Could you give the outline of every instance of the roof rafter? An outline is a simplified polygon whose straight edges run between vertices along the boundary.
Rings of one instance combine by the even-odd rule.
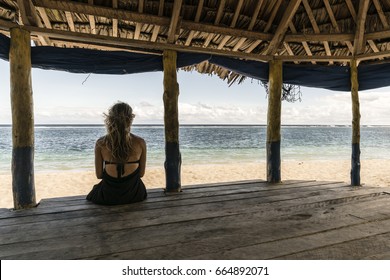
[[[135,30],[134,35],[134,39],[139,39],[140,31],[141,33],[141,28],[142,24],[138,22],[137,21]],[[146,0],[138,0],[138,11],[141,15],[143,13],[144,7],[144,1]]]
[[[275,4],[273,8],[272,12],[266,26],[264,30],[264,33],[268,32],[271,27],[274,20],[281,4],[281,0],[278,0]],[[246,50],[245,51],[246,53],[250,53],[263,41],[261,40],[257,40],[253,43],[252,43],[250,47]]]
[[[302,0],[303,4],[308,15],[314,31],[316,34],[320,34],[320,30],[316,21],[314,15],[310,6],[307,0]],[[328,41],[323,41],[324,48],[327,55],[328,56],[332,56],[330,49],[330,47]],[[333,64],[333,60],[328,63]]]
[[[330,0],[323,0],[324,3],[330,19],[332,23],[332,25],[339,34],[340,32],[340,30],[338,24],[331,7],[329,1]],[[353,53],[353,47],[351,42],[349,41],[345,41],[346,44],[350,52]]]
[[[92,15],[88,15],[88,19],[90,24],[91,32],[92,34],[96,34],[97,33],[96,30],[95,21],[95,17]],[[90,5],[94,5],[94,0],[88,0],[88,4]],[[114,2],[116,0],[113,0],[113,4]]]
[[[365,23],[369,6],[370,0],[360,0],[359,3],[359,8],[357,18],[356,27],[356,31],[354,41],[354,55],[360,54],[364,52],[365,40],[364,36],[365,28]]]
[[[276,30],[274,36],[269,45],[268,48],[263,54],[267,54],[274,55],[277,51],[279,47],[288,28],[288,24],[290,23],[296,12],[302,0],[294,0],[290,1]],[[287,51],[289,50],[286,47]]]
[[[167,39],[168,43],[174,43],[175,39],[176,31],[178,24],[180,16],[180,13],[182,4],[182,0],[174,0],[173,6],[171,19],[168,32],[168,37]]]
[[[224,8],[225,8],[226,0],[220,0],[220,1],[217,12],[216,17],[214,23],[214,25],[218,25],[222,17]],[[207,37],[203,45],[203,47],[207,47],[211,41],[212,39],[215,35],[214,33],[210,33]]]
[[[155,25],[151,38],[151,41],[154,42],[155,42],[158,36],[159,31],[160,29],[160,25]],[[163,16],[164,4],[165,1],[164,0],[160,0],[159,5],[158,16],[161,17]]]
[[[17,0],[18,5],[20,10],[20,14],[22,21],[24,25],[28,25],[40,27],[44,27],[31,0]],[[43,45],[52,45],[49,38],[44,36],[38,36],[38,38],[39,42]]]
[[[257,4],[252,15],[251,20],[248,27],[248,31],[254,30],[253,29],[253,28],[256,22],[258,15],[260,11],[260,9],[264,1],[265,0],[258,0]],[[233,51],[237,51],[242,45],[246,40],[246,38],[241,38],[237,43],[233,49]]]
[[[245,0],[239,0],[239,1],[237,4],[234,15],[232,21],[230,25],[231,28],[234,28],[236,25],[239,15],[241,11],[242,5],[244,1]],[[220,43],[217,48],[220,49],[222,49],[231,37],[232,36],[228,35],[224,37]]]
[[[302,44],[304,49],[308,56],[313,56],[313,55],[307,42],[306,41],[302,41]],[[290,21],[289,26],[290,29],[293,34],[296,34],[297,32],[297,31],[292,21]],[[313,64],[316,64],[316,62],[314,61],[310,62]],[[286,44],[288,44],[287,41]]]
[[[118,19],[112,19],[112,36],[114,37],[118,37]],[[113,9],[117,9],[118,7],[118,0],[112,0],[112,5]]]
[[[198,3],[197,9],[195,17],[194,22],[199,22],[201,15],[204,3],[204,0],[200,0]],[[186,40],[185,45],[188,46],[190,45],[193,37],[195,33],[195,31],[191,30],[189,35]]]
[[[373,2],[378,13],[378,15],[382,23],[384,28],[387,29],[389,28],[389,23],[388,25],[387,19],[384,13],[381,5],[379,1],[380,0],[373,0]]]

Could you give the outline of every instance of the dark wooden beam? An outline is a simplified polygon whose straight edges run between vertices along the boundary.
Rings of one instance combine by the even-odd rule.
[[[35,26],[40,27],[44,27],[33,4],[30,0],[17,0],[23,25]],[[39,43],[43,45],[52,45],[49,38],[48,38],[44,36],[38,36],[38,41],[40,41],[35,43]]]
[[[281,157],[280,153],[281,135],[280,131],[281,129],[281,95],[283,80],[282,74],[283,70],[282,65],[282,61],[269,61],[269,84],[268,103],[267,126],[267,140],[266,144],[267,154],[267,181],[270,183],[281,183]]]
[[[163,54],[164,76],[163,82],[164,86],[163,103],[164,101],[164,115],[165,137],[165,151],[166,159],[164,164],[166,177],[166,192],[181,192],[181,155],[179,145],[179,131],[178,108],[179,86],[177,82],[176,65],[177,55],[175,51],[169,50],[165,50]]]
[[[283,14],[283,16],[275,32],[274,36],[269,45],[268,48],[264,54],[267,54],[274,55],[277,51],[282,41],[286,31],[287,31],[288,25],[295,14],[302,0],[293,0],[291,1],[290,1],[286,9]]]
[[[360,0],[359,3],[359,8],[357,18],[356,26],[356,30],[354,40],[354,55],[358,55],[359,54],[364,53],[365,45],[365,23],[367,15],[367,13],[370,1],[368,0]]]
[[[360,179],[360,168],[361,170],[360,161],[360,108],[358,90],[359,86],[358,81],[358,69],[356,60],[351,60],[350,64],[351,80],[351,88],[352,110],[352,146],[351,169],[351,186],[361,186]]]
[[[172,14],[168,31],[168,35],[167,39],[168,43],[173,44],[175,41],[176,33],[178,24],[180,17],[181,8],[182,4],[182,0],[175,0],[173,4]]]
[[[9,56],[10,68],[12,123],[12,140],[13,144],[12,153],[12,183],[14,206],[15,209],[29,208],[36,206],[35,188],[34,179],[34,124],[33,99],[31,81],[31,62],[30,33],[24,29],[18,28],[11,28],[11,34],[10,51]]]

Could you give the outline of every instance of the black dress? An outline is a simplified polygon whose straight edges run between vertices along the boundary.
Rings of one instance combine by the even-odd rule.
[[[138,202],[145,200],[147,196],[146,188],[140,177],[139,171],[139,166],[134,172],[124,177],[115,178],[107,174],[104,168],[103,175],[101,182],[94,186],[93,188],[87,196],[86,199],[92,202],[97,204],[108,205],[114,205],[127,204],[131,203]]]

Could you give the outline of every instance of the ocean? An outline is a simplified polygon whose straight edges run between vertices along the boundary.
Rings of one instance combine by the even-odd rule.
[[[180,147],[183,165],[202,164],[220,164],[262,162],[266,161],[266,126],[246,125],[185,125],[180,127]],[[106,134],[104,126],[98,125],[36,125],[35,130],[35,172],[51,172],[60,170],[79,171],[94,170],[94,147],[96,139]],[[283,161],[288,160],[304,161],[317,160],[349,160],[351,156],[351,127],[345,126],[282,126],[281,152]],[[390,126],[362,126],[361,131],[361,159],[390,159]],[[144,138],[147,144],[147,167],[163,166],[165,157],[164,146],[164,127],[160,125],[133,125],[132,132]],[[12,147],[11,126],[0,126],[0,174],[9,174],[11,167]]]

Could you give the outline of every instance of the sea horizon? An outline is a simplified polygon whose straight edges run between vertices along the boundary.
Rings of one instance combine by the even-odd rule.
[[[266,140],[267,126],[260,124],[180,124],[179,141],[183,165],[225,164],[240,163],[263,163],[266,159]],[[35,124],[35,172],[82,170],[94,170],[94,148],[96,140],[107,133],[103,124]],[[281,157],[283,161],[350,160],[351,156],[351,142],[352,134],[350,125],[321,125],[281,125]],[[361,159],[390,159],[390,129],[390,125],[361,125]],[[159,167],[164,166],[165,156],[164,124],[134,124],[132,132],[145,139],[147,146],[147,167]],[[12,130],[11,125],[0,125],[0,173],[9,172],[11,168],[12,154]]]

